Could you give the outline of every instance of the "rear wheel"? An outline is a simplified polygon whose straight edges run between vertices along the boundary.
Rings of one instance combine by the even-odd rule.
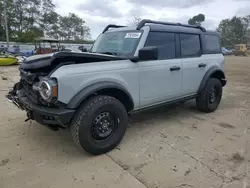
[[[96,155],[102,154],[107,152],[115,148],[119,144],[123,137],[125,133],[127,125],[128,119],[127,111],[123,105],[120,101],[112,97],[108,96],[95,96],[82,105],[77,111],[71,125],[71,132],[75,143],[89,153]]]
[[[220,80],[216,78],[210,78],[207,82],[205,87],[198,97],[197,96],[196,103],[197,107],[200,111],[207,112],[212,112],[216,110],[220,103],[222,95],[222,85]]]

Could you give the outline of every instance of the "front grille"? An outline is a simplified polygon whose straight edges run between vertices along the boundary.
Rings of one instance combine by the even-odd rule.
[[[37,104],[41,104],[39,99],[40,97],[38,92],[33,90],[32,85],[28,83],[24,80],[21,79],[21,85],[25,95],[34,103]]]
[[[34,103],[40,105],[44,106],[48,106],[48,104],[44,101],[43,100],[40,95],[38,91],[33,90],[33,88],[32,87],[35,82],[39,81],[38,78],[39,74],[29,72],[22,69],[18,69],[20,70],[20,75],[21,79],[20,84],[21,82],[21,87],[25,96]]]
[[[34,83],[39,81],[38,77],[40,76],[44,76],[44,74],[42,73],[32,73],[22,70],[20,70],[20,74],[21,80],[20,79],[21,88],[23,92],[24,95],[32,102],[36,104],[41,106],[48,107],[56,108],[57,106],[54,104],[49,103],[43,100],[38,91],[33,90],[32,86],[33,86]]]

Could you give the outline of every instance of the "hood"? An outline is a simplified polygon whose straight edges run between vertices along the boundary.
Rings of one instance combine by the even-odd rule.
[[[28,58],[20,65],[20,69],[33,72],[49,72],[61,66],[71,64],[90,63],[103,61],[120,60],[125,59],[120,57],[109,55],[95,53],[83,52],[76,53],[78,52],[58,52],[56,53],[37,55],[35,55]]]

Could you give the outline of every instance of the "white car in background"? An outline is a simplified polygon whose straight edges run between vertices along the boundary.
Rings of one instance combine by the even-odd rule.
[[[231,55],[232,53],[232,52],[228,50],[224,47],[222,47],[222,51],[223,55]]]

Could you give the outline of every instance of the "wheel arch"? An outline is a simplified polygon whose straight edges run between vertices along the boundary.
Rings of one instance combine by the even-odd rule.
[[[76,109],[83,102],[90,97],[94,95],[107,95],[115,98],[121,102],[125,107],[128,112],[134,109],[134,102],[132,97],[128,91],[121,85],[117,83],[113,82],[103,82],[99,83],[93,84],[83,89],[74,96],[70,101],[67,106],[67,108],[72,109]]]
[[[223,88],[225,86],[227,82],[226,79],[224,72],[218,67],[213,67],[211,68],[210,68],[204,76],[200,85],[198,92],[199,93],[203,90],[209,78],[216,78],[220,80],[222,84]]]

